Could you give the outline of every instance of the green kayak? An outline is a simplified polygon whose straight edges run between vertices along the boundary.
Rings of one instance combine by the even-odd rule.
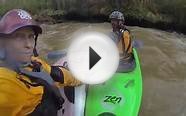
[[[109,80],[103,84],[97,85],[89,86],[87,93],[85,109],[85,116],[137,116],[138,114],[141,102],[142,92],[142,78],[139,60],[137,53],[135,49],[133,49],[136,65],[135,69],[131,72],[125,73],[117,73]]]

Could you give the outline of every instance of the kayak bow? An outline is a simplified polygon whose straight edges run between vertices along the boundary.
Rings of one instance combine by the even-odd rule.
[[[85,116],[137,116],[138,114],[141,102],[142,92],[142,78],[139,60],[137,53],[135,49],[133,49],[136,65],[135,69],[131,72],[125,73],[116,73],[111,79],[106,82],[102,84],[89,86],[88,92],[87,94],[86,103]]]

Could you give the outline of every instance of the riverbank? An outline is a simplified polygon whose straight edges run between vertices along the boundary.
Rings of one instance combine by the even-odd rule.
[[[123,12],[126,18],[126,24],[130,26],[137,26],[155,28],[164,30],[169,31],[176,31],[180,33],[186,33],[186,22],[185,24],[186,16],[186,0],[171,0],[173,1],[165,0],[158,1],[156,0],[38,0],[29,0],[31,1],[25,0],[0,0],[0,17],[6,12],[11,9],[16,8],[21,8],[26,10],[33,14],[35,19],[41,23],[47,23],[52,24],[65,22],[70,20],[77,21],[94,23],[97,22],[108,22],[108,16],[113,10],[118,9]]]

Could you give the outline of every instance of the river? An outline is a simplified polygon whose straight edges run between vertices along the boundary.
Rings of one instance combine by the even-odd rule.
[[[154,29],[137,27],[128,27],[131,31],[132,36],[134,40],[138,40],[142,41],[143,45],[138,51],[140,57],[143,79],[143,96],[142,103],[140,111],[139,116],[186,116],[186,99],[185,101],[186,95],[186,37],[185,35],[176,33],[177,32],[172,32],[172,33]],[[108,23],[87,23],[71,22],[67,22],[69,23],[64,23],[52,25],[42,25],[44,32],[39,38],[38,47],[41,55],[44,56],[49,52],[53,50],[58,50],[66,48],[70,44],[71,36],[74,32],[83,27],[92,27],[97,28],[102,31],[111,31],[111,25]]]

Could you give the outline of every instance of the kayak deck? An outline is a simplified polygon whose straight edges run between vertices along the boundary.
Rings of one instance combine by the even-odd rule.
[[[134,56],[136,64],[136,65],[135,69],[131,72],[125,73],[116,73],[111,79],[106,82],[102,84],[89,86],[88,93],[87,91],[86,105],[85,112],[85,116],[137,116],[138,114],[141,102],[142,92],[142,79],[140,65],[137,53],[135,49],[133,49]]]

